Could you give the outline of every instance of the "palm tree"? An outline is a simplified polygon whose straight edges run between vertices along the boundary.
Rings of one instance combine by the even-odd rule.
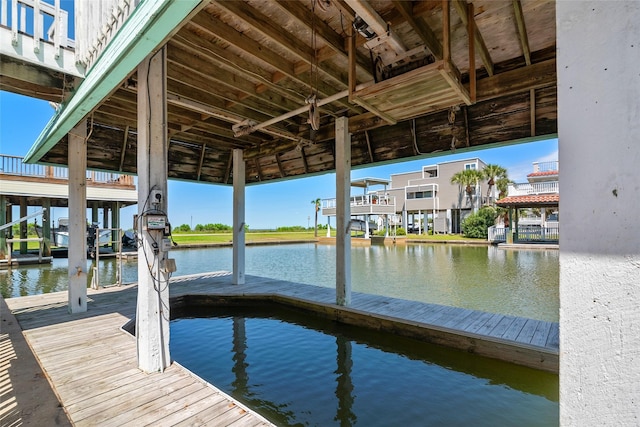
[[[496,180],[495,181],[496,189],[497,187],[499,193],[497,198],[498,200],[503,198],[504,196],[505,198],[508,193],[508,186],[513,182],[505,175],[504,177],[500,177]]]
[[[480,171],[473,169],[466,169],[456,173],[451,177],[451,184],[458,184],[462,188],[464,188],[470,201],[472,211],[474,209],[473,198],[474,192],[476,187],[480,181],[483,177],[483,175]]]
[[[499,165],[495,164],[488,164],[482,171],[483,177],[488,180],[487,201],[489,201],[491,196],[492,190],[498,179],[507,178],[507,170],[503,167]],[[494,197],[491,204],[495,205],[495,199]]]
[[[316,199],[311,201],[312,204],[314,204],[315,212],[315,216],[314,237],[318,238],[318,212],[320,208],[321,204],[321,200],[322,199],[318,198]]]

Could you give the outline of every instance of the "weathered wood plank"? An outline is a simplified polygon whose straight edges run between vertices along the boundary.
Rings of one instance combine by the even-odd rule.
[[[136,289],[132,286],[118,289],[89,290],[89,312],[71,316],[66,313],[66,293],[13,299],[9,301],[10,309],[18,314],[24,333],[46,370],[73,422],[77,425],[155,425],[166,422],[192,424],[267,425],[265,420],[236,405],[223,394],[190,375],[178,365],[172,365],[164,374],[144,375],[136,366],[135,339],[118,329],[135,313]],[[352,312],[370,313],[371,325],[377,327],[394,319],[407,325],[422,325],[459,331],[443,341],[461,340],[465,333],[471,333],[474,341],[483,336],[496,338],[508,345],[517,347],[522,343],[538,346],[551,354],[558,349],[558,324],[434,304],[428,304],[354,292]],[[232,286],[230,274],[213,273],[174,278],[170,288],[172,297],[190,294],[215,295],[268,295],[289,297],[304,303],[323,304],[329,311],[335,308],[335,289],[251,276],[247,276],[247,285]]]

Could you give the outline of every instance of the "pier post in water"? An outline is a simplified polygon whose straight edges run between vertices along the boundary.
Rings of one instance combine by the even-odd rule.
[[[350,305],[351,299],[351,252],[350,209],[350,193],[351,185],[350,181],[351,163],[351,140],[348,128],[348,117],[341,117],[336,120],[335,127],[336,199],[336,304],[344,306]]]
[[[233,153],[233,250],[232,283],[236,285],[241,285],[245,283],[245,162],[243,158],[243,150],[234,148]]]

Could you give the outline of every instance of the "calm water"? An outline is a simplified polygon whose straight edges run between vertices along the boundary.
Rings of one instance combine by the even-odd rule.
[[[175,360],[279,425],[288,426],[551,426],[558,424],[558,376],[514,365],[379,332],[371,332],[287,311],[277,313],[235,310],[212,307],[208,309],[210,317],[182,318],[171,321],[171,352]]]
[[[437,244],[431,245],[353,247],[352,252],[352,287],[354,291],[369,293],[552,321],[558,321],[559,301],[559,266],[557,250],[504,250],[493,247],[473,247]],[[329,287],[335,287],[335,246],[308,244],[270,246],[252,246],[246,248],[246,269],[249,274]],[[67,284],[67,259],[54,259],[53,265],[44,267],[26,267],[0,272],[0,291],[4,297],[19,296],[66,290]],[[176,275],[189,274],[231,269],[232,253],[230,248],[174,250],[170,256],[175,258],[178,269]],[[116,274],[116,259],[100,261],[101,283],[114,283]],[[126,262],[123,269],[124,283],[137,281],[136,261]]]

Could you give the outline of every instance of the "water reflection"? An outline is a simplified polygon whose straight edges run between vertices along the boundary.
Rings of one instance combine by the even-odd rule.
[[[558,423],[558,379],[555,375],[379,332],[339,324],[288,310],[277,310],[263,306],[247,308],[202,307],[188,311],[191,318],[173,319],[171,350],[175,360],[264,415],[278,425],[338,425],[343,426],[434,425],[553,425]]]
[[[425,302],[441,304],[550,321],[558,321],[559,299],[558,292],[559,274],[558,251],[542,250],[504,250],[493,247],[441,245],[376,246],[352,248],[352,287],[354,291]],[[335,246],[308,244],[294,245],[262,246],[248,247],[246,251],[246,274],[335,288]],[[52,266],[23,267],[0,273],[0,292],[7,297],[67,290],[67,259],[55,259]],[[232,253],[230,248],[175,250],[170,256],[176,259],[177,269],[176,275],[191,274],[231,269]],[[100,259],[100,282],[110,284],[116,281],[116,259]],[[137,281],[137,261],[127,261],[123,267],[123,283],[129,283]]]

